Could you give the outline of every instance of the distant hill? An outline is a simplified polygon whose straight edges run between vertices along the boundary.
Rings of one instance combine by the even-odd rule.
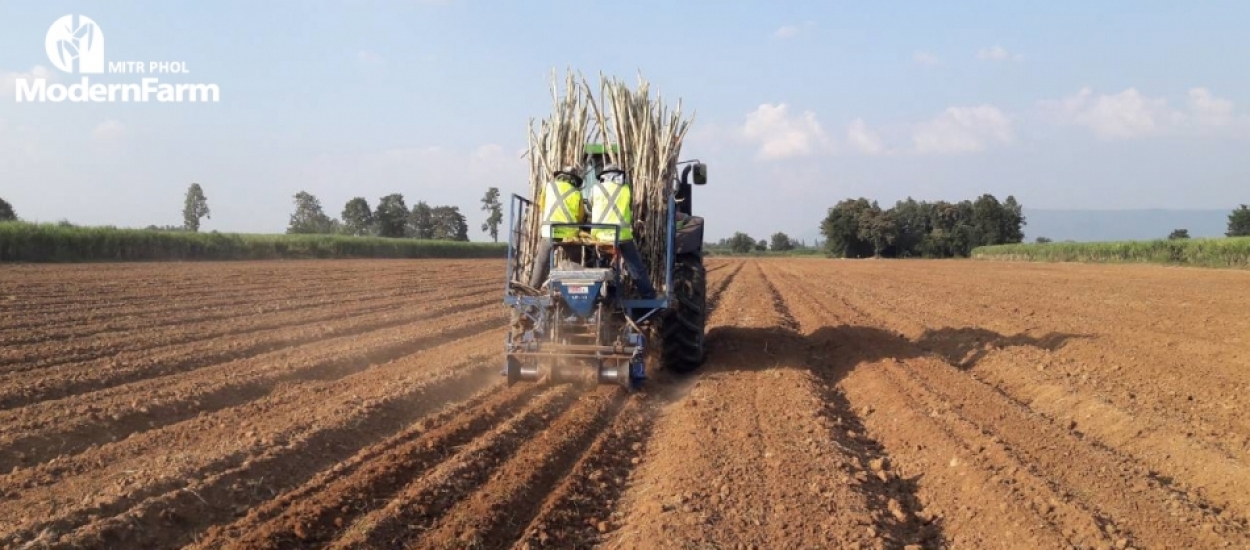
[[[1188,229],[1190,237],[1223,237],[1227,228],[1228,216],[1232,210],[1231,206],[1228,210],[1181,210],[1159,209],[1127,210],[1070,210],[1024,209],[1026,223],[1024,230],[1026,242],[1033,242],[1037,236],[1044,236],[1056,241],[1072,240],[1080,242],[1096,241],[1145,240],[1164,238],[1174,229]]]

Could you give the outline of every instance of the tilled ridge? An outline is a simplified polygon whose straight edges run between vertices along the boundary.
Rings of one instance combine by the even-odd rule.
[[[590,547],[602,542],[605,536],[620,525],[620,514],[615,507],[634,468],[639,464],[658,412],[657,405],[647,398],[637,397],[627,402],[624,409],[583,455],[566,478],[549,496],[513,548],[518,550],[547,547]]]
[[[555,419],[562,418],[578,396],[576,389],[569,384],[551,388],[534,399],[520,412],[484,435],[457,449],[445,460],[409,484],[385,505],[344,526],[340,538],[329,544],[330,548],[390,548],[401,547],[434,527],[441,517],[451,512],[456,503],[472,494],[490,480],[495,471],[536,435],[547,429]]]
[[[195,548],[203,549],[224,547],[277,548],[285,546],[322,544],[338,536],[343,526],[385,503],[409,482],[448,457],[453,450],[471,442],[516,413],[542,389],[535,386],[517,386],[510,388],[495,385],[474,398],[450,407],[435,417],[427,419],[382,444],[361,451],[350,461],[323,472],[302,487],[284,494],[251,511],[244,519],[209,533]]]
[[[625,390],[605,384],[579,397],[579,402],[516,452],[514,456],[502,466],[485,486],[447,511],[431,531],[416,541],[412,548],[443,548],[450,544],[492,548],[506,547],[521,536],[523,530],[538,511],[538,504],[572,468],[577,460],[596,437],[619,413],[626,399]]]
[[[96,445],[102,445],[151,429],[176,423],[198,415],[239,405],[267,395],[281,384],[309,380],[333,380],[367,369],[372,364],[392,360],[444,343],[503,326],[504,321],[499,314],[482,308],[479,315],[454,315],[451,324],[418,331],[404,325],[370,333],[367,338],[342,336],[300,348],[287,349],[194,371],[188,375],[147,380],[56,401],[44,402],[19,409],[0,412],[0,420],[10,423],[0,428],[0,444],[18,450],[17,454],[0,456],[0,472],[27,464],[38,464],[59,456],[76,454]],[[48,418],[62,419],[57,423],[49,426]]]
[[[239,360],[332,338],[355,335],[430,320],[430,314],[417,306],[429,303],[427,298],[410,301],[394,301],[382,307],[374,306],[359,310],[349,308],[320,315],[297,314],[278,324],[255,326],[218,335],[194,333],[201,327],[192,327],[192,334],[168,344],[132,347],[122,342],[106,342],[102,348],[84,359],[51,366],[0,375],[0,409],[10,409],[44,401],[68,397],[81,393],[89,393],[137,381],[181,374],[203,367]],[[493,301],[483,299],[438,313],[445,315],[487,306]],[[68,361],[59,351],[52,355]]]
[[[847,468],[852,458],[833,425],[821,413],[825,405],[820,385],[806,370],[793,333],[780,326],[788,314],[773,300],[756,262],[746,262],[709,320],[709,362],[687,393],[678,395],[659,418],[642,460],[621,500],[620,526],[604,544],[611,548],[652,548],[658,540],[676,547],[844,547],[871,544],[878,539],[869,496],[850,486]]]
[[[936,356],[924,352],[894,333],[865,326],[858,328],[854,344],[875,360],[885,359],[881,369],[861,369],[865,373],[884,374],[911,397],[941,406],[928,416],[939,420],[949,430],[983,433],[988,442],[971,441],[977,454],[998,455],[1002,468],[995,471],[994,483],[1005,479],[1009,485],[1016,485],[1017,476],[1035,477],[1034,487],[1049,486],[1051,491],[1036,490],[1036,504],[1029,505],[1068,540],[1083,544],[1152,545],[1202,547],[1248,541],[1244,526],[1212,513],[1208,504],[1179,498],[1151,476],[1149,470],[1120,454],[1084,440]],[[977,507],[947,503],[942,508],[949,514],[973,518]],[[825,291],[808,284],[803,289],[819,303],[834,304]],[[869,321],[860,312],[844,307],[848,320]],[[969,459],[956,455],[951,460],[951,468],[970,463]],[[988,540],[994,535],[986,533],[983,540]]]
[[[485,348],[500,335],[489,332],[406,360],[382,365],[339,380],[310,381],[286,387],[266,398],[155,430],[54,463],[6,476],[12,485],[23,488],[14,500],[0,502],[0,514],[29,534],[52,527],[59,533],[102,517],[118,515],[148,499],[178,491],[223,472],[252,464],[257,456],[279,446],[279,457],[299,461],[301,452],[327,453],[301,444],[306,438],[316,445],[318,433],[326,432],[337,445],[356,437],[356,442],[328,452],[350,455],[358,448],[395,433],[422,408],[410,400],[440,379],[448,382],[447,391],[459,387],[457,380],[496,379]],[[252,498],[271,498],[269,483],[265,479],[245,481],[240,492],[253,491]],[[312,468],[304,478],[291,478],[296,485],[317,472]],[[111,481],[102,487],[100,479]],[[0,537],[10,532],[6,526]]]

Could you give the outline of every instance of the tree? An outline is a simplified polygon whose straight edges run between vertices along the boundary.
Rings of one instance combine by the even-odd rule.
[[[350,235],[362,236],[374,234],[374,223],[373,214],[367,200],[362,197],[355,197],[347,202],[341,215],[343,223],[343,232]]]
[[[736,232],[728,241],[729,248],[733,252],[743,254],[751,252],[755,246],[755,240],[745,233],[740,232]]]
[[[1239,208],[1234,210],[1229,216],[1227,237],[1250,236],[1250,207],[1243,203]]]
[[[200,219],[206,217],[211,218],[210,210],[208,206],[206,197],[199,183],[192,183],[188,189],[185,200],[183,213],[184,225],[189,231],[198,232],[200,225]]]
[[[765,239],[760,239],[756,244],[755,242],[754,251],[763,252],[768,250],[768,243]]]
[[[290,217],[289,225],[286,231],[289,234],[331,234],[335,232],[336,222],[325,214],[321,204],[317,198],[309,193],[302,191],[294,196],[296,210]]]
[[[1044,244],[1054,242],[1049,238],[1044,236],[1040,236],[1035,239],[1035,243]]]
[[[1023,228],[1027,223],[1022,211],[1022,207],[1012,195],[1009,195],[1002,205],[1003,211],[1000,221],[1000,235],[1002,239],[1000,244],[1015,243],[1022,243],[1024,238]]]
[[[771,250],[779,252],[789,251],[795,249],[795,243],[790,237],[783,232],[777,232],[771,236]]]
[[[1168,236],[1168,240],[1189,239],[1190,237],[1187,229],[1174,229]]]
[[[394,193],[381,198],[376,208],[373,216],[376,232],[378,236],[397,238],[404,237],[409,213],[402,194]]]
[[[495,187],[490,187],[481,202],[483,203],[482,210],[488,212],[489,216],[482,225],[482,231],[488,231],[494,242],[498,242],[498,227],[503,222],[502,207],[499,198],[499,190]]]
[[[419,201],[413,208],[409,217],[408,223],[409,227],[408,233],[410,237],[420,239],[434,239],[434,223],[432,209],[423,201]]]
[[[439,240],[468,241],[468,228],[466,219],[456,206],[440,206],[432,209],[431,215],[433,230],[433,238]]]
[[[892,211],[882,211],[875,201],[870,209],[861,214],[858,235],[860,239],[871,244],[874,257],[882,257],[887,248],[895,243],[897,239],[897,226]]]
[[[825,249],[828,254],[835,257],[860,258],[871,255],[872,249],[871,244],[860,238],[860,223],[861,213],[872,209],[872,204],[865,198],[843,200],[829,210],[827,215],[821,224],[821,232],[825,239]]]
[[[10,203],[1,198],[0,199],[0,222],[9,221],[15,221],[18,219],[14,209]]]

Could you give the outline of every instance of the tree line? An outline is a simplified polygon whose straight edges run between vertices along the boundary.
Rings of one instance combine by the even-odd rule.
[[[1012,195],[1001,202],[991,194],[985,194],[975,199],[954,203],[945,201],[929,202],[908,198],[885,210],[876,202],[863,198],[843,200],[829,210],[821,225],[821,232],[825,239],[825,250],[831,256],[849,258],[881,257],[900,258],[914,257],[931,258],[968,257],[973,249],[979,246],[1022,242],[1025,222],[1021,206]]]
[[[733,236],[728,238],[723,238],[714,243],[706,243],[704,248],[714,252],[742,254],[767,251],[780,252],[787,252],[809,248],[805,242],[791,238],[784,232],[774,233],[768,241],[763,239],[757,240],[744,232],[735,232]]]
[[[290,216],[285,234],[303,234],[369,236],[469,242],[468,223],[458,206],[431,206],[422,200],[409,209],[402,193],[393,193],[380,198],[375,208],[363,197],[355,197],[346,202],[339,219],[328,215],[317,197],[305,191],[301,191],[294,195],[295,210]],[[180,226],[147,226],[148,230],[198,232],[203,218],[211,218],[211,211],[203,187],[198,183],[192,183],[186,192],[182,214],[184,223]],[[487,217],[481,227],[497,243],[499,227],[503,220],[499,189],[491,186],[481,201]],[[10,204],[0,198],[0,221],[18,219]]]

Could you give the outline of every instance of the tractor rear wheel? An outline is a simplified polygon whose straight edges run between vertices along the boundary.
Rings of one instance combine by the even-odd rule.
[[[706,274],[701,253],[679,254],[674,260],[672,277],[674,305],[661,322],[662,362],[664,368],[683,373],[689,373],[700,367],[705,359],[704,341],[706,320]]]

